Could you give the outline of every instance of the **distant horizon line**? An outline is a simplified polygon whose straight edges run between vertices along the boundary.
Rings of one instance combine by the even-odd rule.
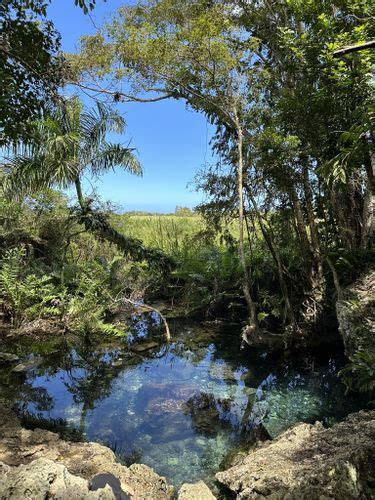
[[[196,207],[191,208],[191,207],[177,205],[174,210],[156,210],[158,209],[151,210],[133,209],[127,210],[123,207],[113,211],[118,215],[123,215],[127,214],[134,215],[169,215],[186,216],[190,216],[197,215]]]

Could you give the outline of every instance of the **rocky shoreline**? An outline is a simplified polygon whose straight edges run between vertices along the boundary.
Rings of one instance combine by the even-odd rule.
[[[282,500],[343,499],[347,500],[375,498],[375,411],[360,411],[327,429],[318,422],[313,425],[300,423],[284,432],[273,440],[258,443],[256,447],[234,455],[230,468],[216,474],[216,480],[228,490],[230,498]],[[56,433],[40,429],[30,430],[24,429],[13,411],[0,405],[0,500],[30,498],[36,500],[48,498],[65,499],[117,499],[156,500],[177,498],[181,500],[211,500],[216,498],[203,481],[193,484],[184,484],[177,493],[175,488],[146,465],[136,464],[126,467],[118,462],[114,453],[108,447],[92,442],[72,442],[63,440]],[[358,350],[366,348],[365,340],[374,330],[374,311],[372,304],[375,276],[373,272],[363,277],[342,293],[337,305],[337,314],[346,352],[348,357]],[[20,362],[15,354],[2,353],[1,363]],[[135,353],[150,348],[151,344],[146,342],[132,347]],[[13,369],[21,373],[31,366],[21,363]],[[109,477],[112,481],[102,483],[103,476]],[[12,332],[2,332],[7,337],[12,338]],[[28,363],[37,364],[39,359],[31,359]],[[31,336],[31,329],[23,334]]]
[[[344,343],[345,351],[348,358],[360,350],[365,350],[373,346],[372,340],[375,334],[375,309],[374,305],[375,289],[375,271],[370,271],[364,275],[343,291],[341,296],[336,304],[336,310],[339,326],[339,331]]]
[[[25,498],[42,499],[46,498],[43,492],[47,491],[50,496],[54,493],[53,488],[57,488],[58,494],[55,498],[115,498],[110,491],[88,493],[89,483],[96,474],[109,473],[119,479],[123,491],[134,498],[139,499],[166,499],[174,497],[174,489],[164,478],[159,476],[150,468],[144,465],[134,464],[128,468],[118,463],[114,453],[108,448],[97,443],[75,442],[64,441],[56,434],[42,429],[28,430],[22,428],[19,420],[11,410],[0,407],[0,490],[2,499],[13,498]],[[69,493],[70,484],[75,484],[82,496],[71,497]],[[38,490],[33,490],[33,486],[29,484],[33,477],[38,481]],[[42,473],[47,468],[51,467],[51,475]],[[20,479],[25,477],[25,470],[30,478],[27,482]],[[35,491],[36,496],[27,496],[27,491]]]
[[[375,468],[375,411],[362,411],[350,415],[343,421],[326,430],[319,421],[313,425],[301,423],[283,433],[276,439],[263,443],[256,449],[235,459],[235,463],[230,469],[216,474],[217,480],[228,487],[240,499],[258,499],[269,498],[273,500],[286,499],[290,500],[335,499],[370,499],[375,492],[374,476]]]
[[[375,489],[374,478],[375,450],[375,411],[362,411],[351,415],[327,430],[318,422],[313,425],[300,423],[274,440],[263,443],[246,453],[238,454],[229,470],[216,473],[216,479],[239,499],[261,499],[265,498],[298,500],[303,499],[371,499]],[[214,496],[204,482],[183,485],[178,493],[164,478],[159,476],[148,466],[137,464],[126,467],[117,462],[115,455],[109,448],[96,443],[80,443],[64,441],[56,434],[42,429],[28,430],[22,428],[19,420],[11,410],[0,406],[0,496],[2,500],[28,498],[36,500],[48,498],[65,499],[145,499],[214,500]],[[94,480],[103,475],[112,477],[118,484],[117,492],[109,484],[93,489]]]
[[[29,498],[35,500],[43,500],[47,498],[78,500],[112,499],[159,500],[178,498],[178,500],[215,500],[214,496],[203,481],[192,484],[184,483],[178,493],[165,479],[154,472],[150,467],[140,464],[133,464],[129,468],[117,462],[115,454],[107,447],[94,442],[71,442],[63,440],[55,433],[43,429],[28,430],[22,427],[20,421],[12,410],[0,405],[0,500]],[[101,476],[107,476],[110,482],[99,488],[93,488],[94,483],[99,484]]]

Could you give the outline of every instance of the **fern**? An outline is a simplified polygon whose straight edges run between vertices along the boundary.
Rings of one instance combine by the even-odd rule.
[[[76,289],[74,293],[70,298],[67,310],[67,320],[68,328],[82,334],[93,333],[103,333],[107,335],[118,336],[124,336],[126,333],[115,325],[103,322],[106,314],[111,308],[114,302],[107,288],[108,275],[104,274],[102,268],[96,268],[94,265],[92,269],[81,273],[76,279]]]
[[[18,326],[21,320],[20,316],[23,304],[23,290],[21,278],[21,271],[26,254],[25,247],[11,248],[7,251],[1,261],[0,276],[0,286],[2,301],[11,312],[15,326]]]
[[[373,393],[375,390],[375,352],[374,347],[355,352],[350,358],[350,363],[339,372],[348,388],[354,390],[365,393]]]
[[[63,314],[64,306],[64,289],[59,289],[53,284],[51,276],[44,275],[38,276],[34,274],[24,275],[26,251],[24,247],[19,247],[8,250],[1,261],[0,276],[0,288],[3,302],[10,311],[12,315],[14,326],[18,327],[25,320],[31,320],[39,318],[57,317]]]
[[[97,324],[98,328],[100,332],[110,336],[121,337],[125,336],[126,334],[124,330],[120,329],[115,325],[110,323],[104,323],[100,321]]]

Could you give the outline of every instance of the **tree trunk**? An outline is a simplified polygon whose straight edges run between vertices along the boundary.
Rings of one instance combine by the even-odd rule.
[[[371,153],[368,147],[365,156],[365,166],[367,177],[367,187],[364,198],[362,223],[361,240],[361,248],[364,250],[368,248],[373,236],[374,229],[375,209],[375,155]]]
[[[344,213],[342,208],[344,203],[342,194],[336,189],[332,188],[330,191],[330,201],[332,208],[332,214],[335,223],[334,227],[337,231],[337,237],[340,244],[345,248],[349,250],[353,249],[353,242],[348,227],[347,220]]]
[[[75,180],[75,183],[77,198],[82,211],[86,211],[84,210],[87,208],[87,204],[86,203],[83,195],[81,183],[79,177],[78,176]]]
[[[303,171],[303,182],[307,213],[310,231],[311,237],[311,241],[314,252],[314,257],[318,258],[320,254],[320,247],[317,229],[315,221],[315,215],[313,205],[313,199],[311,186],[309,176],[307,161],[306,159],[303,159],[303,163],[302,167]]]
[[[237,141],[238,160],[237,173],[237,187],[239,203],[239,208],[238,212],[239,220],[239,252],[240,262],[242,267],[243,279],[242,285],[245,298],[247,305],[249,317],[249,326],[243,338],[248,344],[252,334],[256,335],[259,329],[255,303],[252,298],[249,284],[250,282],[246,261],[244,246],[244,211],[243,188],[243,132],[238,117],[237,111],[235,108],[234,113],[236,123]]]
[[[310,290],[305,301],[305,318],[310,322],[315,322],[321,309],[325,290],[325,280],[323,266],[323,262],[318,233],[315,220],[315,216],[313,204],[313,199],[308,168],[307,159],[303,157],[302,161],[303,183],[308,221],[309,225],[311,238],[312,256],[310,267],[310,273],[309,277],[310,281]]]
[[[326,258],[328,265],[329,266],[333,276],[334,284],[336,291],[338,300],[339,299],[340,299],[342,293],[338,275],[333,263],[329,256],[327,254]]]
[[[258,219],[263,236],[272,255],[277,266],[280,286],[284,301],[284,326],[295,327],[295,320],[294,313],[292,308],[287,285],[285,278],[281,256],[272,236],[272,232],[267,229],[264,222],[261,214],[259,211],[256,200],[251,191],[248,187],[245,188],[253,206]]]
[[[293,186],[288,189],[288,193],[290,198],[295,216],[298,236],[299,237],[302,254],[303,258],[306,263],[310,262],[311,258],[310,245],[307,234],[306,230],[306,226],[304,218],[303,212],[300,201],[296,192],[295,186]]]

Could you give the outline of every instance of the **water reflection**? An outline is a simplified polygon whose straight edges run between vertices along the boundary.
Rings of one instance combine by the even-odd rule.
[[[126,463],[137,460],[149,465],[177,486],[186,481],[209,480],[230,451],[242,444],[275,436],[298,421],[312,421],[323,419],[328,423],[343,416],[356,407],[357,402],[343,395],[343,389],[336,376],[338,367],[335,360],[327,360],[312,372],[259,354],[239,351],[237,328],[204,328],[191,324],[175,323],[171,325],[174,342],[167,346],[163,344],[163,334],[155,317],[148,314],[135,323],[129,341],[107,341],[98,345],[97,340],[90,345],[76,340],[70,344],[64,340],[32,344],[26,340],[13,347],[22,360],[38,359],[37,363],[31,363],[25,372],[13,373],[14,363],[3,364],[0,371],[1,399],[14,406],[33,425],[40,424],[54,426],[65,436],[99,441],[110,445]]]

